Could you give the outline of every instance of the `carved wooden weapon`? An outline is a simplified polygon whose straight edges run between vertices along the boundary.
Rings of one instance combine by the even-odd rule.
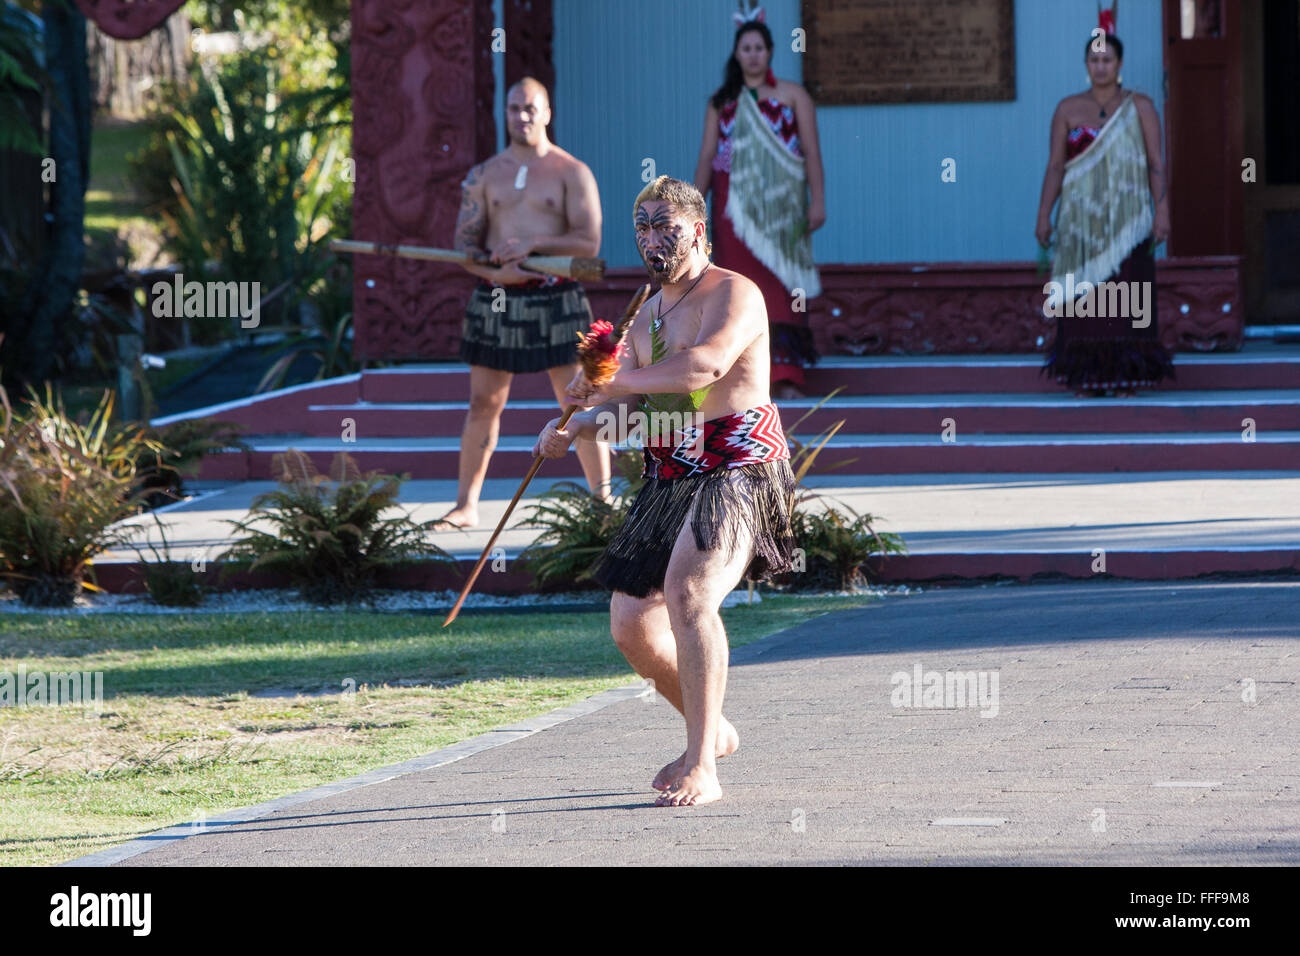
[[[486,266],[491,264],[459,251],[412,245],[401,245],[334,238],[328,245],[332,251],[354,254],[373,254],[463,264],[478,263]],[[599,258],[568,256],[529,256],[518,263],[522,269],[583,281],[597,281],[603,279],[605,268],[604,260]]]

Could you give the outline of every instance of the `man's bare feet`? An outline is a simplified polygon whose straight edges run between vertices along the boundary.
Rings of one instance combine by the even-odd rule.
[[[733,725],[723,716],[720,724],[714,758],[728,757],[737,750],[739,745],[738,733]],[[652,783],[654,789],[663,791],[669,789],[685,770],[686,753],[684,752],[679,758],[664,766],[655,777]]]
[[[722,792],[715,770],[697,765],[687,771],[656,799],[655,806],[697,806],[713,802],[721,798]]]
[[[439,519],[439,523],[448,525],[453,528],[464,530],[470,530],[476,528],[479,520],[477,510],[469,507],[462,508],[458,506]]]

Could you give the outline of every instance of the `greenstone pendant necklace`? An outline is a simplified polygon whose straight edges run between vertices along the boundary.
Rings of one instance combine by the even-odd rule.
[[[701,281],[711,264],[710,261],[705,267],[687,290],[686,293],[664,312],[654,315],[652,319],[652,329],[657,332],[661,328],[664,316],[677,307],[691,292],[695,287]]]

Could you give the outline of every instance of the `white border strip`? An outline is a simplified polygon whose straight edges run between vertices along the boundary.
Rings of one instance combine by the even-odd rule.
[[[176,502],[152,510],[152,514],[163,514],[172,512],[186,506],[193,505],[210,498],[224,494],[230,489],[224,488],[199,490]]]
[[[1243,442],[1239,432],[1176,434],[1091,432],[1072,435],[1056,433],[1013,433],[966,436],[955,442],[944,442],[939,434],[890,434],[838,435],[824,444],[827,449],[957,448],[962,447],[998,448],[1087,447],[1157,448],[1171,446],[1199,446],[1286,445],[1300,443],[1300,431],[1257,432],[1255,442]],[[262,440],[244,438],[252,453],[275,453],[294,449],[307,453],[397,453],[412,454],[457,453],[460,439],[455,436],[362,439],[352,442],[321,436],[294,437],[274,435]],[[534,443],[532,435],[505,435],[498,439],[496,453],[531,453]],[[1279,471],[1275,468],[1254,470]],[[428,478],[419,480],[452,480]]]
[[[74,859],[58,865],[68,867],[105,867],[182,839],[201,834],[213,827],[251,822],[268,816],[277,811],[407,775],[446,765],[476,754],[523,738],[622,701],[642,697],[651,691],[643,683],[604,691],[575,704],[470,738],[423,756],[248,807],[226,812],[205,820],[202,827],[189,823],[163,829],[118,846]]]
[[[353,373],[348,375],[317,381],[308,382],[201,408],[153,419],[150,424],[154,426],[161,426],[188,419],[206,417],[239,408],[248,407],[264,401],[304,391],[360,381],[363,373]]]
[[[1289,390],[1202,391],[1109,399],[1082,399],[1069,396],[1053,397],[1035,393],[1003,394],[954,393],[941,395],[873,396],[844,396],[826,400],[808,399],[780,401],[780,408],[808,410],[821,406],[829,413],[845,409],[890,410],[973,409],[1122,409],[1130,411],[1152,408],[1220,409],[1245,405],[1290,407],[1296,405],[1300,395],[1278,394]],[[368,411],[377,412],[410,411],[429,412],[466,410],[466,401],[400,402],[376,402],[362,401],[344,404],[315,404],[308,406],[309,411]],[[556,409],[555,401],[543,399],[513,399],[508,406],[512,411]]]
[[[951,369],[1014,368],[1041,369],[1045,358],[1044,353],[1035,352],[989,357],[978,354],[940,354],[893,356],[854,356],[840,355],[826,356],[818,360],[816,369],[845,369],[868,370],[884,368],[908,368],[915,369],[938,368]],[[1283,355],[1257,355],[1239,351],[1214,353],[1175,353],[1176,365],[1211,365],[1300,364],[1300,355],[1293,351]],[[430,374],[469,374],[469,366],[455,361],[435,364],[413,364],[381,369],[368,369],[364,374],[368,376]],[[518,373],[522,375],[534,375],[539,373]],[[1045,392],[1054,390],[1045,386]]]

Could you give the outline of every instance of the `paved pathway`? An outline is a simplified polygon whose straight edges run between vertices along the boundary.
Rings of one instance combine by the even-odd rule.
[[[305,801],[283,803],[267,815],[244,812],[182,840],[154,839],[125,865],[660,864],[1300,864],[1300,581],[1226,582],[1169,585],[1097,582],[926,591],[819,618],[733,653],[726,711],[742,733],[742,750],[720,764],[725,800],[700,808],[653,808],[648,783],[658,766],[682,748],[681,719],[661,700],[625,699],[584,715],[455,761],[362,786],[336,787]],[[986,673],[984,701],[951,699],[943,706],[904,706],[896,676],[917,671]]]

